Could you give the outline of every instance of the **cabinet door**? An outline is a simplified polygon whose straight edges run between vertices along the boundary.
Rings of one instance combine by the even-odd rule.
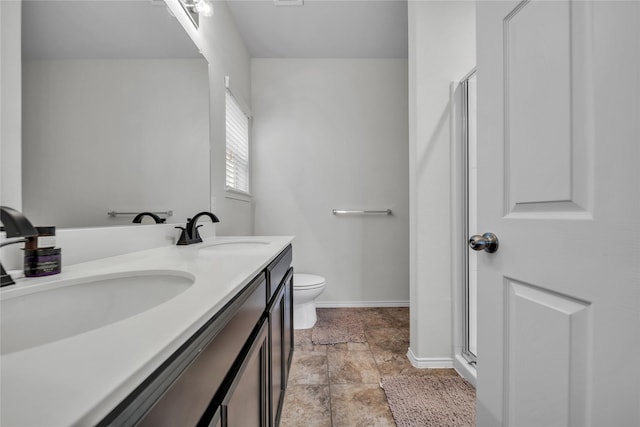
[[[289,369],[293,355],[294,332],[293,325],[293,268],[290,268],[284,282],[284,295],[283,348],[283,390],[286,389]]]
[[[270,416],[271,425],[275,427],[279,424],[280,412],[282,407],[288,374],[293,339],[292,335],[293,331],[292,326],[292,285],[293,269],[290,268],[280,286],[276,294],[269,313],[270,327],[270,405],[271,409]]]
[[[232,383],[228,393],[223,401],[221,425],[225,427],[266,427],[268,423],[267,419],[268,413],[267,368],[269,348],[267,322],[263,320],[261,327],[235,378]]]
[[[283,372],[283,350],[284,346],[283,337],[283,330],[285,313],[284,294],[284,288],[281,287],[276,295],[269,314],[270,326],[269,324],[270,332],[270,405],[270,420],[272,426],[276,426],[279,415],[278,410],[282,397],[281,397],[285,384],[283,384],[284,375]]]

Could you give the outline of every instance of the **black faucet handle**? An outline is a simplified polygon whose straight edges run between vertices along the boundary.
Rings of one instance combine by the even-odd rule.
[[[0,287],[3,287],[9,285],[15,284],[15,282],[9,274],[5,271],[4,267],[0,264]]]
[[[187,232],[185,227],[177,226],[174,227],[174,228],[182,230],[179,238],[176,244],[179,245],[186,245],[190,244],[190,239]]]
[[[194,243],[201,242],[202,242],[202,239],[199,233],[198,228],[202,227],[204,225],[200,224],[202,225],[197,225],[193,230],[192,240]]]

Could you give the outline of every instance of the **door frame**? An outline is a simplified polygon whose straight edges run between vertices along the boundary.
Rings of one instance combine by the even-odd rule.
[[[452,233],[451,250],[452,268],[451,275],[452,279],[453,319],[454,368],[470,383],[476,386],[476,367],[470,363],[470,355],[466,354],[467,314],[468,253],[467,240],[469,235],[468,224],[467,185],[467,159],[468,155],[467,150],[468,135],[466,125],[466,81],[477,72],[475,67],[461,79],[450,84],[451,142],[450,146],[451,170],[451,206],[452,218],[451,229]]]

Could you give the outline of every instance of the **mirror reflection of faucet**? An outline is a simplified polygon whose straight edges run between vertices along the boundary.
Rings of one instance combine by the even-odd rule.
[[[199,234],[198,228],[201,226],[195,225],[200,217],[205,216],[209,217],[213,223],[220,222],[216,215],[210,212],[203,211],[197,214],[192,218],[187,219],[186,227],[174,227],[182,230],[181,234],[178,240],[177,245],[188,245],[202,242],[202,238]]]
[[[155,213],[149,212],[142,212],[138,214],[137,214],[133,220],[132,222],[135,223],[142,223],[142,219],[146,216],[150,217],[154,220],[156,224],[165,223],[166,219],[165,218],[161,218],[157,215]]]

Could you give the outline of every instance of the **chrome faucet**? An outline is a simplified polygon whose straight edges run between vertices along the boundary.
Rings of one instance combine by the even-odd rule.
[[[6,238],[25,237],[23,238],[37,236],[38,232],[28,219],[20,212],[12,208],[4,206],[0,206],[0,219],[6,232]],[[15,283],[11,277],[0,263],[1,276],[0,287],[10,285]],[[0,247],[2,247],[13,244],[22,243],[26,241],[26,239],[19,239],[0,243]]]
[[[203,211],[199,213],[192,218],[188,218],[187,221],[186,227],[175,227],[175,228],[183,230],[177,243],[177,245],[186,245],[198,243],[202,242],[202,238],[199,234],[198,229],[201,225],[197,226],[196,224],[199,218],[203,216],[208,216],[214,224],[215,223],[220,222],[216,215],[210,212]]]
[[[135,217],[132,222],[135,223],[141,223],[143,217],[145,216],[149,216],[158,224],[163,223],[167,220],[163,218],[161,218],[157,215],[151,212],[142,212],[135,216]]]

